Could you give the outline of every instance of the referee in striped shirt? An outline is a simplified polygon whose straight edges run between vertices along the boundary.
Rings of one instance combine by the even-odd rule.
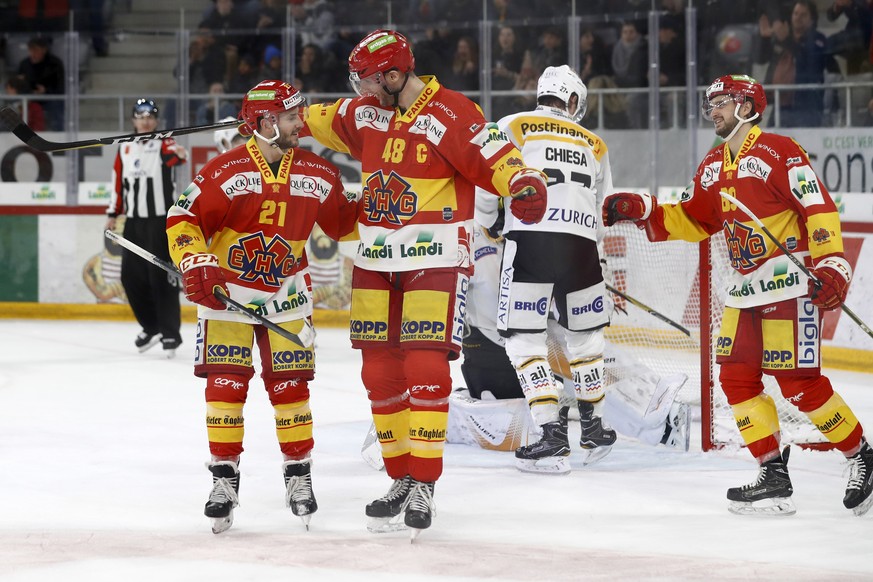
[[[107,212],[108,218],[106,228],[113,230],[117,216],[125,215],[124,238],[153,253],[160,258],[171,263],[166,236],[166,213],[175,202],[174,167],[187,161],[187,151],[171,137],[121,145],[115,158],[112,181],[114,190]],[[122,256],[121,281],[134,314],[142,329],[134,341],[141,353],[161,341],[166,357],[171,358],[182,341],[180,333],[180,309],[179,290],[164,271],[134,255],[125,249]],[[136,133],[155,132],[158,125],[158,108],[152,99],[137,99],[132,111],[132,120]]]

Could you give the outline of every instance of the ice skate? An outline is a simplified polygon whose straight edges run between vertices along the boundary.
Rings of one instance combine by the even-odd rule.
[[[843,503],[847,509],[851,509],[856,516],[864,516],[873,504],[873,449],[865,439],[857,453],[848,459],[848,470],[850,474]]]
[[[134,343],[140,353],[142,353],[150,349],[162,340],[161,334],[157,333],[150,333],[143,330],[136,336]]]
[[[230,461],[220,461],[212,463],[208,463],[207,467],[213,475],[213,487],[203,513],[212,520],[212,530],[214,534],[219,534],[229,529],[233,522],[233,509],[239,505],[238,492],[240,475],[237,463]]]
[[[515,451],[516,461],[516,467],[523,472],[559,474],[567,474],[571,471],[567,458],[570,454],[566,423],[559,420],[542,425],[542,439],[532,444],[520,447]]]
[[[162,346],[164,355],[167,359],[171,359],[175,357],[177,348],[181,345],[182,341],[176,338],[162,338],[161,341]]]
[[[410,542],[412,543],[423,530],[429,528],[436,513],[433,498],[435,482],[422,482],[410,478],[410,490],[404,508],[404,523],[410,530]]]
[[[308,532],[311,515],[317,511],[318,507],[312,488],[311,473],[311,460],[307,459],[295,461],[290,460],[283,463],[283,471],[286,488],[285,499],[286,507],[290,507],[294,515],[300,517]]]
[[[412,479],[408,476],[399,479],[395,479],[388,491],[384,496],[375,500],[366,506],[365,513],[370,519],[366,528],[372,533],[385,533],[403,530],[407,528],[401,517],[403,509],[412,488]]]
[[[582,465],[593,464],[608,455],[617,439],[616,431],[604,426],[601,418],[594,415],[594,407],[593,403],[580,400],[577,403],[580,415],[581,433],[579,444],[587,453]]]
[[[686,453],[690,447],[690,428],[691,418],[689,405],[684,403],[674,402],[668,415],[664,434],[660,442],[666,446],[684,450]]]
[[[730,502],[728,510],[732,513],[742,515],[790,516],[796,513],[796,509],[792,500],[793,489],[787,467],[790,448],[785,446],[782,455],[764,463],[760,466],[758,476],[755,482],[743,486],[728,489],[727,497]]]

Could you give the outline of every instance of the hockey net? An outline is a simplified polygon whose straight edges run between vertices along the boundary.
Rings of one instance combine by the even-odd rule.
[[[608,279],[612,286],[685,327],[691,332],[691,337],[619,297],[613,296],[617,309],[606,332],[607,339],[615,348],[662,375],[684,372],[689,378],[678,397],[681,401],[700,406],[703,451],[718,448],[738,448],[744,445],[734,418],[719,384],[714,352],[722,317],[727,276],[730,268],[724,239],[719,235],[699,244],[676,241],[650,243],[643,232],[629,222],[611,227],[603,241],[603,255],[607,262]],[[807,418],[783,398],[773,376],[764,375],[765,391],[776,401],[783,443],[815,446],[826,441]],[[610,371],[607,363],[607,382],[620,380],[620,370]]]

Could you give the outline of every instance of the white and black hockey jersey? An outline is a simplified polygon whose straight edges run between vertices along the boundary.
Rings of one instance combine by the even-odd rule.
[[[596,241],[603,199],[612,192],[613,187],[606,143],[599,136],[575,123],[570,116],[561,110],[541,105],[536,110],[506,116],[497,123],[520,151],[527,166],[541,169],[548,177],[548,207],[541,222],[534,224],[524,224],[507,211],[504,234],[514,231],[528,231],[568,233]],[[511,206],[511,200],[507,199],[507,204]]]
[[[176,155],[176,141],[170,138],[122,144],[119,149],[114,163],[112,181],[113,191],[107,211],[108,216],[125,215],[129,218],[149,218],[165,216],[176,200],[173,172],[173,167],[185,162]]]

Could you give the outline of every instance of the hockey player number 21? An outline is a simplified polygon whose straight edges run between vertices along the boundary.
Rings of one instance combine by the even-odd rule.
[[[278,206],[278,215],[275,222],[279,227],[284,226],[286,213],[286,202],[277,202],[270,200],[266,200],[262,202],[259,220],[260,224],[265,224],[274,225],[274,216],[276,213]]]

